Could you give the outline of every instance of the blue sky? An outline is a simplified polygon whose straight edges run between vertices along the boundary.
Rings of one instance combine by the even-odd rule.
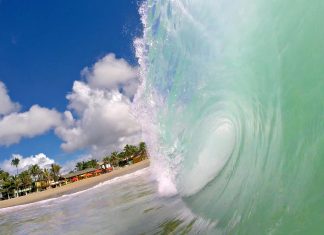
[[[138,12],[139,1],[127,0],[115,0],[111,1],[103,0],[88,0],[68,1],[64,0],[50,1],[37,0],[33,1],[3,0],[0,3],[0,81],[5,85],[11,101],[19,103],[21,107],[18,113],[27,112],[34,104],[49,109],[54,109],[61,114],[68,109],[69,102],[66,98],[67,94],[71,93],[74,82],[78,80],[83,81],[88,79],[89,85],[91,79],[97,79],[94,64],[110,53],[114,53],[116,61],[122,58],[132,67],[137,67],[133,45],[134,38],[141,35],[142,29]],[[86,147],[75,148],[71,151],[63,151],[60,147],[63,141],[54,132],[53,127],[43,133],[30,138],[22,137],[19,142],[6,146],[0,145],[0,162],[9,158],[14,154],[19,154],[26,157],[40,153],[44,153],[49,157],[60,163],[76,158],[86,152],[92,152]],[[82,77],[80,73],[86,66],[90,70],[89,74]],[[114,88],[105,86],[110,91]],[[70,112],[76,114],[75,109]]]

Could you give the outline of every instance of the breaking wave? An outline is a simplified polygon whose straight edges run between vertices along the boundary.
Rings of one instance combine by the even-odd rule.
[[[181,195],[189,208],[201,217],[217,222],[216,231],[220,234],[317,234],[323,231],[324,211],[324,134],[324,69],[324,29],[321,25],[324,20],[324,2],[320,0],[308,2],[300,0],[292,2],[286,1],[228,0],[165,0],[161,1],[149,0],[143,4],[140,10],[145,30],[143,38],[135,41],[143,82],[135,100],[137,112],[141,115],[144,137],[148,144],[152,161],[152,171],[159,183],[159,192],[163,195]]]

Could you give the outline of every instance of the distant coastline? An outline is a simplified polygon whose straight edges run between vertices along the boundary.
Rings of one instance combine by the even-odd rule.
[[[60,197],[60,196],[73,193],[87,189],[92,187],[98,184],[117,177],[135,172],[135,171],[149,167],[150,163],[149,159],[145,159],[145,160],[129,166],[117,169],[109,173],[103,174],[99,176],[86,179],[59,187],[51,189],[45,191],[32,193],[22,197],[13,198],[8,200],[0,201],[0,209],[5,208],[21,205],[32,203],[48,199]]]

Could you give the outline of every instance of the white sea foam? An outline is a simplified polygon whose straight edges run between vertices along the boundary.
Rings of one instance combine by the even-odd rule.
[[[142,169],[134,172],[132,173],[117,177],[114,178],[98,184],[92,187],[91,189],[94,188],[98,188],[107,185],[113,184],[120,183],[124,181],[126,181],[135,177],[150,173],[150,168],[147,167],[147,168]]]
[[[135,97],[134,102],[133,110],[142,126],[142,131],[143,139],[146,141],[151,158],[151,171],[154,178],[158,183],[158,191],[161,196],[172,196],[178,193],[177,192],[175,181],[175,173],[165,157],[165,152],[161,151],[159,136],[160,127],[158,121],[157,112],[164,104],[162,97],[151,87],[147,87],[147,72],[149,64],[148,61],[148,48],[154,44],[149,40],[147,20],[148,20],[148,11],[151,6],[145,1],[144,1],[139,10],[139,11],[144,29],[142,38],[138,38],[134,40],[134,44],[136,51],[136,57],[138,58],[138,62],[140,66],[140,74],[141,84]]]

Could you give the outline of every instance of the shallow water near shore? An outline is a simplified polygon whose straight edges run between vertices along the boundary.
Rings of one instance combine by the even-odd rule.
[[[109,234],[168,234],[172,232],[183,234],[195,234],[200,232],[209,230],[213,225],[196,217],[186,208],[182,200],[176,196],[170,198],[160,197],[157,191],[157,184],[151,177],[149,167],[148,168],[102,183],[90,189],[57,198],[17,207],[0,209],[0,234]]]

